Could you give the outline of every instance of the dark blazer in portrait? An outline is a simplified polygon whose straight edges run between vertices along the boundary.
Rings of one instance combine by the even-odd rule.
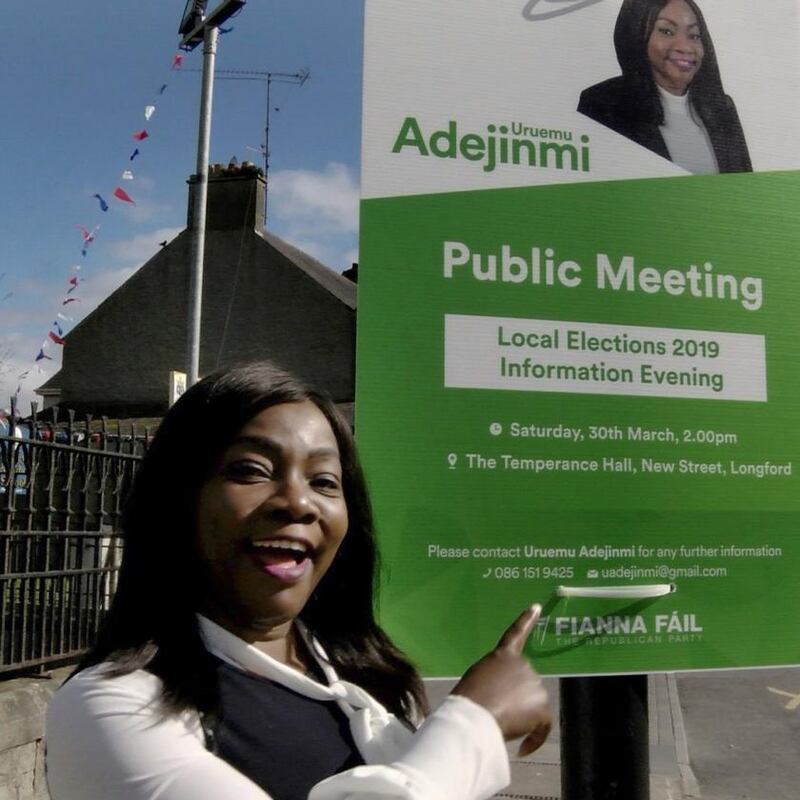
[[[640,92],[623,76],[617,76],[585,89],[580,96],[578,111],[666,159],[671,159],[659,127],[660,116],[652,106],[652,102],[640,102]],[[753,171],[743,131],[733,100],[727,95],[722,95],[716,103],[696,106],[698,114],[706,128],[721,173]]]

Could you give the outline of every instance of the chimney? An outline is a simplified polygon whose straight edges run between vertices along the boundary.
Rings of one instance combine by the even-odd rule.
[[[211,165],[209,169],[206,226],[208,230],[232,230],[245,228],[261,230],[263,223],[265,182],[262,170],[251,162],[246,161],[239,165],[234,157],[227,167],[220,164]],[[188,180],[189,188],[187,227],[193,230],[193,212],[196,194],[197,176],[193,174]]]

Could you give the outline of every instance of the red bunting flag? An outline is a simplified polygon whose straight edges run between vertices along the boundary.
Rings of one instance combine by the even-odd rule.
[[[141,129],[143,130],[138,131],[133,134],[133,137],[135,140],[142,141],[150,137],[148,133],[145,129]]]
[[[88,244],[94,240],[94,233],[89,231],[84,227],[80,225],[75,226],[81,231],[84,241],[84,242]]]
[[[48,332],[48,338],[56,344],[63,345],[65,341],[63,338],[52,331]]]
[[[178,69],[182,65],[183,59],[183,55],[179,53],[174,55],[172,63],[171,69]]]
[[[120,200],[131,204],[136,205],[133,199],[122,189],[122,188],[118,187],[114,189],[113,195]]]

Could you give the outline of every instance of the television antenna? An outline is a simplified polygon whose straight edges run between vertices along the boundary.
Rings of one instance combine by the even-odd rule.
[[[265,182],[264,197],[264,208],[263,225],[267,227],[270,157],[270,135],[271,113],[280,109],[272,107],[271,92],[273,83],[288,84],[303,86],[311,75],[309,69],[303,68],[295,72],[248,70],[234,69],[215,70],[214,75],[218,80],[260,81],[266,85],[266,107],[264,137],[264,143],[257,148],[249,147],[247,148],[262,155]],[[183,72],[194,72],[200,70],[184,68]]]

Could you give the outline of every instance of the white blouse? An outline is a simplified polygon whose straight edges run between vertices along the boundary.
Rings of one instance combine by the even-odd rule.
[[[695,115],[689,103],[688,93],[681,96],[671,94],[658,86],[664,114],[664,122],[660,129],[672,161],[693,174],[719,173],[717,161],[708,133],[703,123]]]
[[[114,679],[103,676],[105,664],[81,671],[56,692],[48,710],[46,733],[47,782],[53,800],[271,800],[268,794],[242,774],[206,749],[199,717],[195,712],[166,716],[159,712],[161,680],[142,669]],[[509,783],[508,757],[501,732],[492,715],[484,708],[461,696],[450,696],[427,718],[417,732],[411,732],[362,688],[338,678],[319,644],[307,636],[313,653],[328,681],[326,686],[282,664],[207,619],[200,617],[201,632],[208,651],[238,668],[275,681],[305,696],[336,702],[349,719],[352,736],[366,764],[325,779],[312,789],[308,800],[364,800],[371,798],[399,800],[485,800]]]

